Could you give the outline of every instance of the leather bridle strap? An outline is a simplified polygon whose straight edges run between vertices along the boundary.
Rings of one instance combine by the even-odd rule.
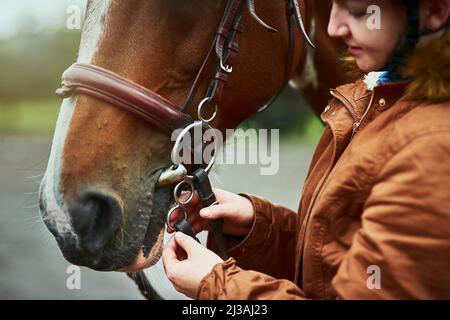
[[[218,71],[220,67],[220,61],[226,61],[229,67],[234,61],[234,56],[230,58],[228,52],[230,51],[225,51],[225,45],[228,44],[228,46],[234,48],[236,53],[237,52],[239,37],[235,37],[237,32],[242,33],[244,29],[240,23],[243,12],[243,8],[246,0],[230,0],[227,4],[223,17],[214,36],[214,39],[207,55],[198,73],[186,99],[181,109],[186,112],[190,107],[198,92],[197,91],[200,85],[201,81],[208,77],[212,77],[211,70],[206,68],[214,53],[219,61],[219,63],[216,62],[217,67],[215,76],[210,82],[209,88],[206,96],[211,97],[211,89],[219,80],[227,78],[220,75]],[[238,26],[236,23],[238,20]]]
[[[188,115],[182,112],[168,100],[138,84],[100,67],[88,64],[77,63],[68,68],[62,76],[62,87],[56,91],[57,95],[63,98],[69,97],[75,94],[85,94],[99,99],[105,102],[110,103],[127,111],[145,120],[170,135],[174,130],[185,127],[193,122],[193,119]]]
[[[217,39],[216,42],[216,54],[220,61],[220,62],[216,69],[216,72],[207,92],[207,97],[209,97],[211,102],[220,106],[222,101],[223,91],[232,69],[239,51],[240,36],[244,30],[242,19],[245,1],[235,1],[236,10],[232,20],[226,21],[224,25],[219,28],[216,34]]]

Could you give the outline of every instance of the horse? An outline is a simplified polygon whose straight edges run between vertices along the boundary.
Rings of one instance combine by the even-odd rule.
[[[84,84],[83,90],[72,92],[66,87],[58,92],[64,98],[57,122],[47,169],[40,185],[39,202],[42,219],[55,238],[65,258],[71,263],[102,271],[138,272],[155,264],[161,256],[166,217],[171,203],[171,185],[159,185],[162,172],[173,164],[170,156],[173,145],[167,134],[188,118],[195,119],[202,115],[197,108],[214,82],[214,101],[217,115],[207,123],[212,127],[224,132],[228,128],[233,128],[272,101],[286,85],[289,79],[302,77],[308,59],[306,45],[313,15],[320,11],[312,1],[280,0],[175,1],[171,0],[116,0],[94,1],[87,2],[86,15],[76,67],[69,69],[64,79],[76,88],[78,80]],[[142,96],[145,90],[151,90],[146,99],[158,100],[143,117],[142,109],[130,108],[123,97]],[[306,83],[307,99],[314,102],[327,100],[328,92],[324,94],[320,87]],[[325,41],[320,18],[315,25],[318,48]],[[333,73],[329,82],[342,83],[339,73]],[[232,11],[231,23],[221,24],[228,11]],[[335,70],[339,69],[337,61],[327,62]],[[162,113],[154,106],[164,105],[168,108]],[[323,105],[315,105],[315,112],[319,114]],[[113,89],[120,91],[112,99],[110,93]],[[173,120],[167,122],[160,119],[166,115]],[[135,96],[127,95],[131,89]],[[145,242],[147,251],[142,250]]]

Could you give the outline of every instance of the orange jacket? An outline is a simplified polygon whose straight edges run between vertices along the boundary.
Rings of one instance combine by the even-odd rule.
[[[338,88],[332,92],[334,97],[321,115],[327,125],[315,152],[304,187],[298,213],[255,196],[247,196],[253,203],[256,214],[253,226],[248,236],[241,241],[228,238],[229,253],[233,258],[219,264],[201,281],[197,299],[382,299],[439,298],[450,299],[450,55],[450,44],[437,43],[433,48],[440,51],[432,55],[428,46],[418,68],[410,72],[413,82],[381,85],[370,92],[362,80]],[[420,59],[420,51],[412,59]],[[209,247],[214,247],[210,238]]]

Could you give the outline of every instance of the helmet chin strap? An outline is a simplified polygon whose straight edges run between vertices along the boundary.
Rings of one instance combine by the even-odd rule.
[[[387,64],[383,69],[387,71],[386,77],[393,81],[398,81],[403,79],[399,71],[401,67],[404,63],[406,59],[415,49],[419,41],[421,36],[420,23],[420,0],[401,0],[402,4],[406,6],[406,14],[408,25],[408,32],[400,48],[394,52],[390,60]]]

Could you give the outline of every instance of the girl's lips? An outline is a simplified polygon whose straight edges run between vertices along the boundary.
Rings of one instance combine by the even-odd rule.
[[[358,55],[362,53],[363,52],[363,48],[355,46],[348,46],[348,52],[352,55]]]

